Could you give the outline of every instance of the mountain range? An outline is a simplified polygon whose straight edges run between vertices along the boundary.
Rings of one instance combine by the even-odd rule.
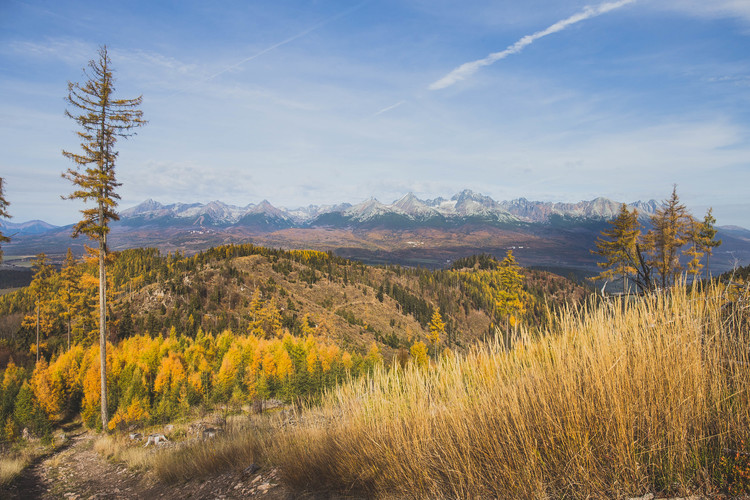
[[[240,207],[215,201],[206,204],[196,203],[180,203],[165,205],[150,199],[134,207],[121,211],[121,224],[129,226],[182,225],[205,227],[248,226],[271,231],[288,228],[319,227],[385,227],[461,225],[470,222],[478,222],[503,225],[515,225],[533,223],[550,223],[554,218],[608,220],[614,217],[620,209],[620,203],[604,198],[576,203],[558,203],[530,201],[523,198],[499,202],[487,196],[465,189],[449,199],[441,198],[423,200],[410,193],[388,205],[371,198],[355,205],[344,203],[336,205],[312,205],[291,210],[274,206],[266,200],[259,203]],[[637,208],[643,217],[653,214],[658,205],[655,200],[645,202],[637,201],[628,205],[632,208]]]
[[[521,265],[542,267],[563,274],[591,275],[597,272],[597,257],[591,253],[597,238],[619,211],[622,203],[601,197],[576,203],[559,203],[532,201],[522,198],[506,201],[497,201],[480,193],[464,190],[449,198],[421,199],[410,193],[387,205],[373,198],[357,204],[315,205],[293,209],[277,207],[266,200],[241,207],[220,202],[163,204],[151,199],[120,212],[120,221],[112,223],[109,244],[113,250],[140,247],[156,247],[163,251],[193,253],[218,245],[233,243],[250,243],[277,248],[306,248],[334,252],[339,255],[374,264],[401,264],[413,266],[443,267],[455,259],[475,253],[490,253],[501,257],[511,248]],[[58,227],[39,221],[16,224],[0,220],[0,230],[13,239],[2,246],[7,259],[44,252],[59,260],[69,246],[77,255],[84,253],[85,238],[70,239],[71,226]],[[723,243],[710,259],[712,273],[750,263],[750,231],[739,227],[717,227]],[[656,200],[630,202],[628,207],[637,209],[644,225],[660,205]]]

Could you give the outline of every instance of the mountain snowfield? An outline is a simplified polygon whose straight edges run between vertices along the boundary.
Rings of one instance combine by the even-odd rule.
[[[196,203],[178,203],[165,205],[150,199],[134,207],[124,210],[120,214],[122,220],[135,219],[142,221],[170,219],[187,219],[196,224],[215,225],[232,225],[264,219],[268,222],[288,227],[300,227],[314,225],[326,225],[332,215],[337,217],[340,222],[363,223],[393,217],[419,222],[434,220],[459,220],[476,218],[501,223],[545,223],[553,216],[588,219],[609,220],[618,213],[621,203],[600,197],[593,200],[574,203],[559,203],[532,201],[521,198],[509,201],[498,202],[487,196],[468,190],[464,190],[449,199],[440,198],[421,200],[411,192],[390,204],[384,204],[373,197],[355,205],[344,203],[336,205],[311,205],[294,209],[276,207],[267,200],[241,207],[214,201],[206,204]],[[637,208],[642,217],[653,214],[659,204],[654,199],[647,202],[637,201],[629,204],[630,209]]]

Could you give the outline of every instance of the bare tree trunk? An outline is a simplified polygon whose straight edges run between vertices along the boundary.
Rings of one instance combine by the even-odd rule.
[[[36,311],[36,362],[38,363],[39,359],[40,339],[39,340],[40,334],[40,318],[39,305],[37,302]]]
[[[101,413],[103,430],[107,429],[108,420],[107,397],[107,380],[106,357],[106,281],[105,264],[106,242],[106,236],[102,236],[100,240],[99,253],[99,279],[100,333],[101,383]],[[103,220],[103,208],[100,204],[100,220]]]

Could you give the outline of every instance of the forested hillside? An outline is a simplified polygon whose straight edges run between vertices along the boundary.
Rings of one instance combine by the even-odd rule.
[[[502,262],[486,254],[458,260],[450,270],[435,271],[398,267],[373,267],[318,251],[283,251],[248,245],[229,245],[187,257],[178,253],[162,255],[155,249],[133,249],[109,256],[109,406],[112,428],[134,422],[167,422],[184,414],[197,405],[256,403],[272,397],[288,401],[313,397],[347,377],[363,373],[381,361],[406,363],[412,358],[438,357],[447,349],[455,351],[496,336],[503,337],[523,323],[538,328],[546,322],[546,307],[580,301],[587,292],[581,286],[553,274],[520,268],[509,251]],[[98,313],[96,260],[88,258],[78,261],[71,253],[58,271],[42,254],[35,260],[32,286],[0,297],[2,364],[8,367],[3,385],[3,419],[9,439],[26,427],[43,435],[51,425],[80,412],[85,422],[95,427],[98,403]],[[28,401],[27,410],[15,411],[13,402],[18,398]]]

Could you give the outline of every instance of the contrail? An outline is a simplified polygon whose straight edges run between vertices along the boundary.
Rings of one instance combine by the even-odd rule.
[[[265,54],[305,36],[310,33],[361,8],[372,0],[365,0],[345,10],[318,23],[307,29],[288,38],[270,46],[238,62],[226,67],[214,74],[197,82],[190,86],[175,93],[175,95],[183,92],[191,88],[200,83],[204,83],[217,77]]]
[[[486,58],[465,63],[458,67],[442,78],[429,85],[429,90],[437,90],[446,88],[472,75],[482,67],[490,65],[513,54],[519,53],[527,46],[539,39],[551,34],[559,32],[574,24],[606,13],[632,3],[637,0],[619,0],[617,1],[604,3],[597,6],[589,6],[582,11],[556,23],[541,31],[523,37],[503,51],[489,54]]]
[[[401,101],[386,107],[378,111],[371,116],[374,117],[392,110],[406,103],[406,100],[401,100]]]

